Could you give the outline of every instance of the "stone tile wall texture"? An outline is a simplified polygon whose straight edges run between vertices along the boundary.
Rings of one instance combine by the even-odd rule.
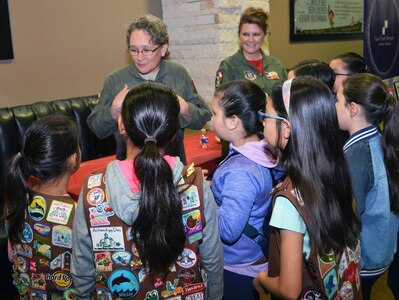
[[[248,1],[228,0],[162,0],[162,5],[163,19],[168,28],[170,39],[170,44],[169,46],[171,54],[170,59],[181,64],[187,69],[194,81],[196,87],[201,95],[207,103],[211,102],[213,96],[215,75],[217,69],[222,59],[235,53],[239,47],[238,40],[238,25],[240,16],[244,9],[250,6],[261,7],[269,12],[269,0]],[[267,38],[265,44],[262,48],[268,53]]]

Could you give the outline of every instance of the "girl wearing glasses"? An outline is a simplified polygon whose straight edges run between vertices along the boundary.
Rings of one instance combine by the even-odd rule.
[[[287,299],[331,299],[339,295],[343,299],[361,299],[359,274],[360,260],[358,239],[360,234],[360,224],[352,208],[352,194],[350,179],[342,149],[336,146],[340,141],[337,118],[331,91],[319,80],[309,76],[302,76],[275,86],[266,105],[266,114],[264,131],[266,142],[282,151],[281,163],[287,174],[287,178],[275,188],[272,213],[270,224],[271,228],[269,266],[268,270],[262,272],[254,279],[254,285],[259,292],[269,292],[275,297]]]
[[[352,177],[352,182],[356,203],[356,212],[362,223],[361,248],[361,276],[364,299],[369,299],[371,290],[374,283],[388,268],[393,258],[397,245],[397,241],[399,206],[399,172],[398,168],[399,158],[399,121],[398,104],[395,98],[390,95],[384,82],[376,76],[371,74],[355,74],[344,81],[338,92],[336,105],[340,129],[350,132],[350,136],[344,147],[344,151]],[[396,273],[390,272],[391,277]],[[395,286],[399,283],[396,278]],[[377,126],[381,125],[381,129]]]
[[[213,176],[212,183],[212,189],[218,208],[218,221],[224,252],[224,299],[258,299],[259,295],[253,288],[252,281],[256,274],[267,268],[267,260],[258,242],[264,241],[258,233],[251,237],[249,231],[253,229],[256,233],[261,232],[265,217],[270,208],[269,194],[273,186],[273,176],[277,180],[282,174],[281,170],[275,169],[277,163],[276,154],[272,148],[267,147],[263,140],[263,128],[258,116],[258,111],[264,108],[266,100],[266,95],[255,83],[244,80],[228,82],[217,89],[212,104],[212,125],[217,135],[232,144],[232,151],[220,164]]]
[[[335,74],[335,80],[333,88],[333,93],[337,93],[340,86],[345,79],[354,74],[359,73],[364,73],[368,72],[368,68],[362,56],[356,53],[352,52],[349,52],[338,55],[332,59],[329,65],[333,70]]]

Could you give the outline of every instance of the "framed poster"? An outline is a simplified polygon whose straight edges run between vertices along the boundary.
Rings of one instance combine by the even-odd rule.
[[[364,30],[364,0],[353,0],[349,1],[343,0],[290,0],[290,41],[306,41],[329,40],[356,39],[362,39]]]
[[[10,24],[9,14],[8,7],[8,1],[6,0],[0,0],[0,60],[14,59],[13,51],[11,35]]]

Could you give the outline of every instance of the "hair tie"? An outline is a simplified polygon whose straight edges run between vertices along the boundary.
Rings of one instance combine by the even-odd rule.
[[[157,143],[157,139],[153,136],[148,136],[150,137],[145,138],[144,142],[145,144],[149,142],[152,142],[156,144]]]
[[[291,86],[293,79],[292,79],[285,81],[283,84],[282,90],[283,98],[284,105],[287,113],[287,115],[289,115],[290,99]]]

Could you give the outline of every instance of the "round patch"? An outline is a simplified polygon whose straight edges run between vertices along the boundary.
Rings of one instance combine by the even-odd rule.
[[[190,268],[194,266],[197,262],[198,258],[195,252],[192,250],[188,248],[185,248],[182,253],[183,254],[180,254],[176,262],[180,267],[185,268]]]
[[[72,277],[68,273],[60,271],[56,272],[50,276],[52,277],[47,279],[51,279],[56,286],[62,290],[64,290],[68,288],[72,283]]]
[[[183,269],[179,272],[178,276],[180,280],[184,286],[191,284],[195,279],[196,277],[195,272],[191,269]]]
[[[45,217],[46,211],[46,202],[44,198],[36,195],[37,196],[34,196],[32,201],[28,207],[27,209],[28,211],[28,215],[35,221],[40,221]]]
[[[87,201],[90,205],[95,206],[102,203],[104,201],[105,197],[104,191],[102,189],[98,188],[94,188],[90,190],[87,195]]]
[[[32,229],[28,223],[26,222],[25,222],[22,235],[23,235],[22,243],[30,243],[33,239],[33,233]]]
[[[131,271],[124,269],[120,269],[113,272],[110,276],[108,280],[108,286],[113,295],[122,299],[126,299],[134,297],[138,293],[139,289],[139,283],[135,275]]]
[[[77,293],[76,289],[72,288],[73,289],[68,289],[68,290],[64,292],[64,298],[67,299],[78,299]]]
[[[315,290],[308,290],[304,292],[301,298],[299,299],[308,300],[323,300],[325,299],[321,293]]]

